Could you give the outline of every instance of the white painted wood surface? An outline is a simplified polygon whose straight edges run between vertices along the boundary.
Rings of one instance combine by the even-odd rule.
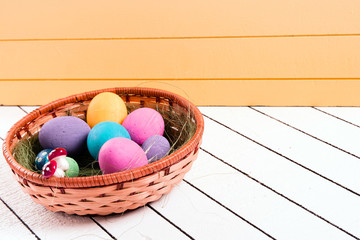
[[[360,108],[293,108],[201,107],[205,122],[205,129],[202,146],[198,158],[184,180],[167,195],[155,202],[134,211],[108,216],[79,217],[60,213],[53,213],[36,204],[23,192],[10,174],[10,170],[1,154],[0,159],[0,210],[1,218],[0,233],[1,239],[190,239],[360,239],[360,152],[357,139],[360,134]],[[0,110],[0,144],[9,128],[34,107],[10,107],[2,106]]]

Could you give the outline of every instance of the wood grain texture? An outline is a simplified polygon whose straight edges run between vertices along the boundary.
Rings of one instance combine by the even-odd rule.
[[[316,2],[309,0],[283,1],[279,0],[273,1],[260,0],[248,1],[227,0],[223,1],[214,0],[178,1],[171,2],[164,0],[152,2],[143,0],[127,1],[100,1],[96,0],[64,1],[48,1],[37,0],[29,2],[21,0],[11,1],[1,0],[0,5],[0,39],[57,39],[80,38],[123,38],[176,37],[239,36],[296,35],[323,34],[360,34],[360,2],[355,0],[348,0],[340,2],[335,0],[321,0]]]
[[[210,120],[206,119],[206,125],[212,130],[210,135],[204,134],[204,141],[202,147],[210,151],[219,158],[224,159],[230,164],[246,173],[278,192],[295,202],[300,204],[307,213],[314,212],[319,216],[349,232],[352,232],[356,236],[360,236],[360,231],[358,231],[357,224],[359,217],[356,213],[360,211],[360,200],[359,196],[355,195],[316,175],[302,168],[273,152],[234,132],[227,129]],[[209,115],[222,121],[222,116],[229,116],[216,111]],[[232,121],[227,121],[234,127],[238,129],[241,124],[234,125]],[[220,147],[218,139],[222,139],[223,145]],[[252,124],[257,122],[255,118],[245,118],[252,119]],[[342,208],[345,206],[351,206],[351,208]],[[322,203],[327,202],[326,206]],[[339,206],[340,201],[343,205]],[[232,146],[226,148],[223,146]],[[311,231],[311,226],[308,231]]]
[[[2,219],[6,219],[6,221],[2,221],[2,225],[1,223],[0,228],[1,237],[5,239],[13,240],[20,239],[36,239],[36,238],[26,227],[3,202],[0,202],[0,211],[1,217]]]
[[[360,126],[360,109],[353,107],[344,107],[340,108],[332,107],[318,107],[320,108],[315,108],[328,114],[329,114],[334,117],[355,125],[356,126]]]
[[[231,107],[221,108],[209,108],[205,107],[201,109],[202,113],[212,117],[233,129],[277,152],[280,155],[285,157],[284,161],[293,161],[293,163],[308,169],[340,184],[346,188],[360,194],[360,182],[356,180],[358,178],[358,174],[360,167],[360,162],[358,158],[351,156],[298,131],[249,108],[235,108]],[[326,118],[312,119],[312,127],[316,126],[330,122]],[[332,129],[340,128],[342,124],[335,124]],[[266,107],[259,107],[258,110],[262,111],[266,111]],[[303,115],[309,118],[314,115]],[[256,124],[256,128],[253,127],[254,123],[262,123]],[[225,117],[231,114],[232,117]],[[357,108],[353,108],[355,113]]]
[[[273,108],[269,110],[265,108],[259,110],[296,128],[329,144],[336,146],[350,154],[355,155],[355,157],[360,158],[360,150],[358,147],[358,138],[360,134],[360,128],[354,126],[323,113],[310,108]],[[332,131],[336,127],[337,131]],[[314,127],[314,123],[316,123],[316,127]],[[304,117],[309,116],[311,117]]]
[[[199,164],[202,168],[193,168],[185,178],[191,182],[196,186],[220,202],[248,220],[272,236],[276,239],[308,239],[313,237],[318,238],[322,236],[326,238],[337,238],[341,239],[347,237],[344,233],[321,220],[265,187],[254,181],[218,160],[205,153],[194,163]],[[263,179],[259,179],[260,182],[272,185],[268,180],[272,178],[279,182],[281,181],[289,187],[293,186],[296,189],[295,194],[301,194],[301,190],[296,188],[293,184],[278,176],[274,172],[272,177],[266,173],[268,165],[263,166],[253,158],[245,158],[247,153],[243,151],[238,151],[243,142],[235,137],[231,136],[227,138],[237,142],[231,144],[233,151],[229,151],[225,150],[225,144],[220,146],[218,141],[212,141],[204,142],[204,148],[213,150],[217,153],[220,151],[226,153],[221,155],[228,163],[233,164],[237,161],[237,167],[240,167],[243,171],[247,171],[246,166],[252,166],[258,170],[263,177],[269,177],[267,180]],[[268,160],[270,155],[258,153],[257,158],[261,159]],[[219,131],[210,130],[208,137],[213,139],[218,138],[213,134]],[[230,130],[221,130],[226,134]],[[253,176],[257,173],[249,172]],[[287,196],[289,193],[281,192]],[[286,222],[286,230],[283,229]],[[235,150],[239,153],[234,155]],[[210,142],[217,142],[215,145]],[[280,186],[275,186],[279,190]],[[280,168],[277,172],[281,172]],[[207,148],[210,146],[214,148]]]
[[[156,202],[152,203],[151,205],[157,208],[160,212],[174,221],[184,230],[190,234],[195,239],[222,239],[234,239],[238,237],[242,237],[248,239],[270,239],[266,235],[221,206],[185,182],[182,182],[177,186],[165,197]],[[195,164],[198,171],[203,171],[203,166],[200,164]],[[187,211],[179,211],[179,209],[187,209]],[[200,157],[204,156],[202,152]]]
[[[117,239],[161,239],[165,238],[177,239],[182,240],[189,239],[188,237],[169,223],[163,218],[146,206],[140,208],[135,211],[129,211],[122,214],[114,214],[106,217],[102,216],[94,216],[94,219],[98,222]]]

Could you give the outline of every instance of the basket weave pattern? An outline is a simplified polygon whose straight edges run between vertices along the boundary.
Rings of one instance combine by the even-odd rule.
[[[28,193],[35,202],[40,204],[52,211],[60,211],[68,213],[81,215],[92,214],[104,215],[123,212],[129,209],[133,209],[143,206],[149,202],[156,201],[163,195],[171,191],[174,186],[182,180],[184,176],[190,169],[193,162],[197,157],[203,132],[204,124],[202,116],[198,109],[187,100],[175,94],[161,90],[144,88],[112,88],[78,94],[52,102],[33,111],[18,122],[10,129],[3,145],[4,155],[16,179],[21,186],[24,192]],[[192,138],[179,149],[163,159],[136,169],[110,174],[87,177],[63,178],[45,178],[39,174],[29,171],[16,162],[12,152],[18,142],[24,138],[28,138],[37,133],[46,122],[53,118],[61,116],[75,116],[85,120],[87,108],[91,99],[101,92],[113,92],[119,95],[126,103],[136,107],[156,107],[181,117],[187,114],[196,125],[196,131]],[[181,136],[180,127],[172,127],[173,133]]]

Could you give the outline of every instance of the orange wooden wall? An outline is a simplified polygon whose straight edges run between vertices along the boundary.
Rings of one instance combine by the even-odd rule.
[[[92,0],[66,1],[16,0],[12,1],[0,0],[0,104],[15,105],[25,105],[44,104],[52,100],[88,90],[119,86],[141,86],[162,88],[179,93],[199,105],[231,105],[314,106],[360,106],[360,28],[360,0],[343,1],[331,0],[312,1],[308,0],[281,1],[251,0],[217,0],[147,1],[143,0],[125,1],[108,1]]]

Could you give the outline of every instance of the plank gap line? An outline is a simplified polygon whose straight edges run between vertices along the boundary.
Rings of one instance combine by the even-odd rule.
[[[312,108],[323,113],[335,118],[342,121],[352,125],[356,127],[360,128],[360,126],[356,124],[344,119],[339,117],[327,112],[320,109],[316,107],[310,107]]]
[[[100,41],[123,40],[178,40],[187,39],[185,40],[192,39],[237,39],[260,38],[297,38],[320,37],[356,37],[360,36],[360,33],[348,33],[346,34],[294,34],[272,35],[257,35],[235,36],[190,36],[178,37],[180,36],[174,37],[169,36],[151,37],[113,37],[115,38],[107,37],[103,37],[81,38],[40,38],[18,39],[0,39],[0,42],[16,42],[39,41],[97,41],[102,40]]]
[[[25,223],[16,213],[0,196],[0,201],[13,213],[26,228],[34,235],[36,239],[40,240],[40,237]]]
[[[291,162],[314,174],[338,186],[355,195],[360,197],[360,193],[357,192],[349,188],[348,188],[341,184],[317,172],[306,166],[301,164],[290,158],[274,150],[269,147],[262,144],[263,143],[258,142],[251,138],[237,131],[218,121],[204,114],[201,114],[204,116],[209,119],[226,128],[232,131],[250,141],[274,153]]]
[[[19,108],[24,112],[27,114],[29,113],[25,110],[19,105],[17,105],[18,107]]]
[[[250,106],[248,107],[251,109],[252,109],[257,112],[266,116],[283,124],[300,132],[317,140],[326,144],[343,152],[359,159],[360,159],[360,157],[339,147],[332,144],[321,139],[306,132],[291,125],[280,120],[261,111]]]
[[[253,177],[239,169],[228,163],[224,160],[218,157],[204,149],[200,147],[201,150],[220,161],[230,167],[247,177],[273,192],[299,207],[313,215],[318,218],[322,220],[336,228],[350,236],[354,238],[355,239],[360,239],[356,236],[328,220],[309,209],[293,200],[281,193],[272,188]]]
[[[233,214],[245,222],[259,231],[268,237],[272,239],[277,239],[275,238],[260,228],[256,226],[256,225],[252,223],[248,220],[238,214],[212,197],[197,187],[192,184],[188,181],[184,179],[183,180],[184,182],[188,184],[195,189],[213,201]],[[202,150],[204,151],[203,148]]]
[[[116,240],[118,239],[115,237],[105,228],[97,221],[91,216],[89,218],[96,224],[105,232],[113,239]]]
[[[167,218],[154,208],[149,204],[146,204],[146,206],[147,206],[151,209],[157,214],[173,226],[189,238],[189,239],[193,240],[195,239],[181,228],[175,224],[169,219]]]

